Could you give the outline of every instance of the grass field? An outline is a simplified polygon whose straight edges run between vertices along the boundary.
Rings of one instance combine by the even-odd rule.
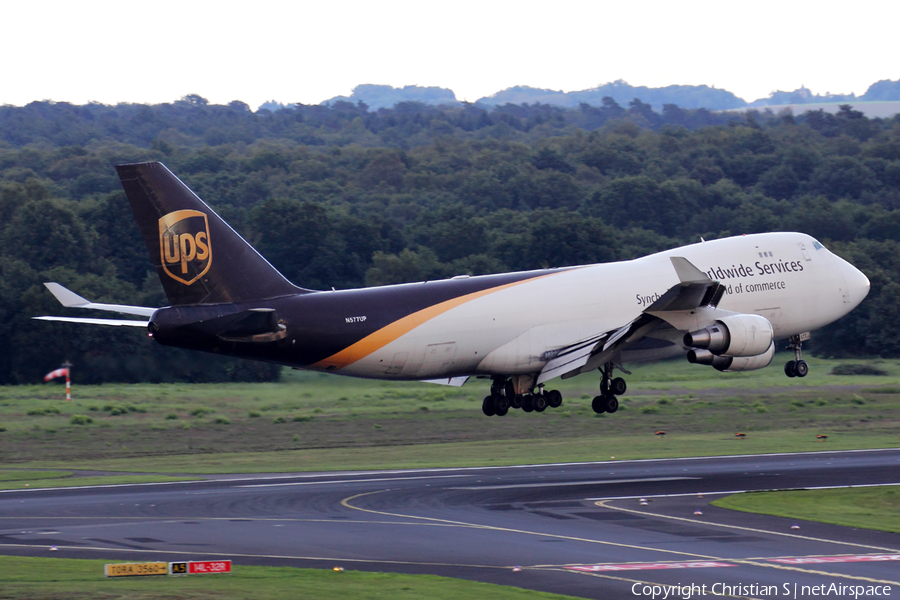
[[[480,407],[488,382],[474,379],[460,389],[420,383],[369,381],[287,370],[283,382],[264,384],[195,384],[77,386],[77,372],[72,403],[64,402],[61,385],[0,387],[0,487],[15,487],[84,483],[81,470],[109,472],[113,475],[254,472],[486,465],[772,452],[900,446],[900,362],[884,361],[872,364],[886,375],[832,375],[833,367],[856,363],[811,360],[812,374],[803,380],[785,378],[777,365],[757,372],[725,374],[677,360],[638,367],[628,379],[630,388],[616,414],[595,415],[589,406],[599,379],[588,375],[557,383],[566,398],[561,408],[540,413],[511,412],[505,418],[483,416]],[[18,474],[10,469],[53,470],[55,474]],[[58,472],[78,470],[71,478]]]
[[[72,403],[66,403],[60,385],[0,387],[0,489],[177,480],[196,474],[449,467],[895,447],[900,446],[900,361],[868,362],[883,375],[835,375],[832,370],[855,371],[864,361],[811,361],[811,375],[803,380],[785,378],[778,364],[758,372],[727,374],[677,361],[641,366],[628,378],[630,390],[615,415],[594,415],[589,403],[597,391],[598,377],[583,376],[553,385],[565,394],[563,407],[538,414],[513,411],[504,418],[482,416],[480,407],[488,382],[475,379],[459,389],[426,384],[365,381],[287,370],[282,382],[267,384],[78,386],[76,377]],[[461,598],[466,597],[517,598],[554,597],[523,590],[434,577],[236,566],[234,574],[204,578],[166,578],[119,581],[102,578],[102,561],[0,557],[0,598],[184,598]],[[798,492],[740,495],[715,502],[730,508],[897,531],[898,491],[844,490],[827,497]],[[865,515],[844,522],[849,504]]]
[[[880,487],[819,490],[807,490],[743,493],[715,500],[712,504],[723,508],[840,525],[900,533],[900,486],[881,486]]]
[[[104,564],[124,562],[120,560],[86,560],[10,557],[0,557],[0,598],[7,600],[33,600],[37,598],[52,598],[56,600],[118,599],[139,600],[199,600],[218,599],[295,600],[299,598],[313,598],[320,600],[355,598],[413,600],[449,600],[479,598],[503,600],[546,599],[563,599],[569,597],[509,587],[427,575],[410,575],[270,567],[235,566],[231,574],[180,577],[104,578]]]

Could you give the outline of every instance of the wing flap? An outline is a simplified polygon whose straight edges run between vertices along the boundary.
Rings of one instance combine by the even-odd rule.
[[[589,339],[584,340],[556,351],[553,356],[545,365],[538,377],[537,385],[554,378],[579,369],[585,364],[600,343],[609,335],[604,333]]]
[[[436,384],[455,387],[460,387],[467,382],[470,377],[468,376],[460,376],[456,377],[444,378],[438,379],[420,380],[421,382],[426,383]]]

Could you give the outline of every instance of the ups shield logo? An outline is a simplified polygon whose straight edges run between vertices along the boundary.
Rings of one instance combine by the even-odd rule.
[[[190,285],[206,274],[211,265],[211,251],[208,222],[206,214],[193,210],[180,210],[168,214],[159,219],[159,241],[162,266],[168,276],[177,281],[186,285]]]

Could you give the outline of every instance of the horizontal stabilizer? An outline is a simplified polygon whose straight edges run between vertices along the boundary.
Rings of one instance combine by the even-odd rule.
[[[118,326],[147,327],[150,321],[125,320],[111,319],[87,318],[61,317],[50,316],[31,317],[37,320],[92,324],[97,325]]]
[[[97,303],[93,303],[59,284],[55,282],[48,282],[43,284],[56,298],[64,307],[71,308],[78,308],[116,312],[123,314],[127,314],[150,317],[155,312],[155,308],[124,305],[117,305]]]

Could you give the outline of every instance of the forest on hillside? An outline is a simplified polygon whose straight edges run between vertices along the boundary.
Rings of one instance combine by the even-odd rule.
[[[0,111],[0,384],[35,382],[64,360],[71,360],[78,381],[262,380],[277,377],[277,367],[165,349],[146,338],[146,332],[31,321],[35,314],[67,314],[41,284],[54,280],[97,302],[160,306],[166,302],[114,170],[115,163],[162,160],[295,284],[314,289],[344,288],[454,276],[628,259],[686,243],[744,233],[785,230],[806,231],[862,269],[873,283],[869,298],[852,314],[814,336],[810,349],[824,355],[900,356],[900,119],[870,119],[847,106],[839,112],[720,114],[668,105],[659,114],[637,99],[624,108],[609,97],[599,106],[504,105],[490,110],[472,105],[434,107],[410,102],[375,111],[349,102],[253,112],[242,102],[216,107],[195,95],[170,104],[104,106],[41,102]]]

